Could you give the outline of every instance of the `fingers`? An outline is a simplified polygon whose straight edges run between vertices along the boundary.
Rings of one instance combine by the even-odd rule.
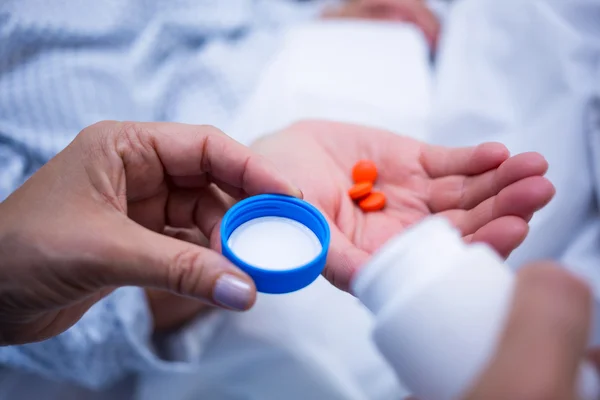
[[[521,218],[513,216],[505,216],[492,221],[476,231],[474,234],[468,235],[463,239],[467,242],[476,242],[485,243],[489,245],[499,253],[503,257],[507,259],[511,252],[515,249],[523,242],[527,235],[529,227],[526,221]]]
[[[554,186],[546,179],[540,176],[534,176],[519,181],[503,189],[495,196],[484,201],[471,210],[452,210],[440,213],[449,218],[461,231],[465,235],[469,235],[495,219],[505,216],[516,216],[527,220],[536,211],[540,209],[548,203],[552,198],[555,192]]]
[[[499,143],[486,143],[473,147],[450,148],[441,146],[423,145],[421,150],[420,161],[423,168],[430,178],[435,178],[444,177],[452,175],[476,175],[496,168],[509,158],[509,153],[506,147]]]
[[[327,280],[339,289],[346,291],[350,291],[350,283],[356,272],[368,259],[368,254],[358,248],[338,229],[336,225],[328,221],[331,229],[331,242],[327,260],[327,264],[323,274]]]
[[[203,233],[198,229],[194,227],[188,229],[182,228],[176,228],[171,226],[167,226],[162,233],[168,236],[204,247],[209,247],[210,243]]]
[[[438,19],[425,2],[420,0],[410,0],[400,3],[396,2],[396,4],[405,4],[405,10],[401,9],[397,12],[399,19],[405,18],[419,27],[432,48],[436,48],[437,40],[439,35],[440,25]]]
[[[340,7],[330,8],[326,10],[323,16],[326,18],[359,18],[390,21],[404,21],[413,23],[419,27],[432,47],[434,48],[439,34],[439,21],[424,1],[418,0],[360,0],[347,3]]]
[[[489,244],[502,256],[507,257],[523,241],[528,230],[526,222],[530,219],[534,212],[546,205],[554,197],[555,190],[552,184],[540,175],[546,172],[548,165],[544,158],[536,153],[524,153],[508,159],[498,167],[475,176],[451,176],[437,179],[432,182],[429,195],[429,206],[433,213],[439,212],[450,219],[461,231],[468,241],[484,242]]]
[[[202,300],[210,304],[233,310],[246,310],[254,304],[256,296],[255,286],[251,278],[231,264],[227,259],[212,250],[150,231],[124,218],[120,220],[112,220],[110,225],[112,229],[110,235],[103,235],[109,241],[102,268],[97,271],[105,286],[137,286],[167,290],[173,293]]]
[[[169,333],[180,329],[192,321],[195,317],[203,312],[210,310],[212,307],[193,299],[176,295],[166,291],[149,289],[146,292],[147,302],[153,318],[154,328],[154,333]]]
[[[429,206],[432,212],[438,212],[450,209],[471,209],[483,201],[495,195],[504,188],[522,179],[532,176],[543,176],[547,170],[548,163],[540,153],[523,153],[512,157],[502,163],[498,168],[473,176],[462,176],[456,175],[439,178],[432,181],[429,193]]]
[[[194,190],[176,190],[171,193],[168,198],[166,209],[167,220],[166,224],[173,227],[184,228],[189,228],[198,227],[201,233],[214,245],[218,240],[218,228],[219,224],[227,210],[233,205],[233,202],[215,187],[211,185],[202,189]]]
[[[203,303],[186,297],[178,296],[163,290],[146,289],[146,295],[148,304],[153,316],[154,328],[155,332],[171,332],[180,328],[191,321],[194,317],[203,311],[210,309],[210,306]],[[196,244],[204,247],[208,247],[208,241],[198,229],[186,229],[167,227],[163,233],[174,238]]]
[[[147,164],[146,160],[154,155],[158,157],[167,174],[187,187],[193,186],[193,180],[200,179],[205,173],[223,182],[240,189],[249,195],[253,195],[266,192],[283,194],[300,197],[302,193],[290,183],[263,158],[229,137],[214,127],[167,123],[125,123],[118,126],[117,150],[124,161],[127,170],[134,169],[129,161],[134,160],[143,166]]]
[[[507,323],[496,354],[477,385],[468,395],[466,399],[568,399],[575,398],[574,393],[575,377],[580,363],[584,356],[591,314],[591,297],[588,289],[582,282],[551,263],[537,263],[524,268],[519,272],[517,282],[512,311]]]

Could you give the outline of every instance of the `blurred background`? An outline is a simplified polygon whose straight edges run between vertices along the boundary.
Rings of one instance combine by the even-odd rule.
[[[101,120],[170,121],[214,125],[245,144],[305,119],[322,119],[372,126],[433,143],[455,146],[472,145],[486,141],[502,141],[512,152],[539,151],[551,163],[548,175],[557,188],[555,200],[532,220],[530,236],[508,261],[514,268],[531,259],[548,258],[560,260],[595,287],[600,286],[600,224],[598,219],[596,162],[600,159],[600,77],[599,56],[600,18],[593,0],[562,2],[545,0],[235,0],[1,0],[0,5],[0,201],[5,198],[87,126]],[[251,312],[240,314],[212,310],[188,314],[183,303],[124,288],[111,295],[111,309],[99,303],[70,333],[43,343],[13,348],[0,355],[0,399],[256,399],[401,400],[408,395],[370,341],[372,317],[353,297],[320,279],[306,289],[284,296],[261,295]],[[154,329],[162,313],[174,317],[165,329]]]

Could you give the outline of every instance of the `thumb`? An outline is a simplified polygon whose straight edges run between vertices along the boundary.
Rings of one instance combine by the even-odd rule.
[[[240,311],[249,309],[256,301],[256,289],[254,283],[250,277],[232,264],[225,257],[210,249],[154,232],[140,226],[127,219],[124,225],[117,235],[113,234],[111,239],[109,262],[105,264],[101,273],[104,285],[129,286],[137,286],[167,290],[177,294],[198,299],[223,308]]]

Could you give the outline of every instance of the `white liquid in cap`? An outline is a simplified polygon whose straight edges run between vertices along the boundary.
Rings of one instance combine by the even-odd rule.
[[[243,261],[253,266],[268,270],[287,270],[297,268],[310,262],[320,254],[322,247],[316,235],[309,228],[294,220],[282,217],[260,217],[244,223],[234,230],[228,240],[228,244],[233,253]]]

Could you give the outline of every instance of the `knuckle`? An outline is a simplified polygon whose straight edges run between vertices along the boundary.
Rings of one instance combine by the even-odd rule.
[[[110,121],[106,120],[95,123],[83,129],[76,138],[76,140],[82,147],[86,157],[92,157],[98,153],[98,150],[103,150],[109,141],[109,138],[114,132],[118,123],[114,121]]]
[[[199,136],[201,160],[200,169],[205,172],[212,172],[213,170],[212,160],[224,158],[229,154],[236,154],[240,149],[245,147],[215,127],[207,125],[204,125],[199,127],[197,134]]]
[[[104,120],[95,123],[83,129],[80,134],[84,136],[93,136],[95,137],[99,135],[105,135],[113,131],[118,124],[116,121]]]
[[[202,282],[205,271],[205,267],[204,258],[201,252],[190,247],[178,252],[175,256],[169,268],[168,283],[168,287],[177,293],[184,295],[196,295],[200,294],[205,295],[202,291]]]
[[[200,152],[201,156],[201,162],[200,169],[201,171],[210,172],[212,169],[210,152],[215,151],[214,147],[212,143],[211,137],[215,137],[209,133],[200,134],[202,138],[201,143],[201,148]]]
[[[225,133],[216,127],[211,125],[199,125],[198,128],[198,132],[200,135],[209,136],[227,136]]]
[[[98,122],[83,129],[78,136],[78,140],[82,142],[86,157],[105,156],[115,151],[121,158],[128,154],[137,153],[144,154],[144,152],[152,148],[153,143],[146,127],[142,124],[137,122],[127,121],[122,122],[106,120]]]
[[[115,141],[117,152],[121,155],[128,151],[140,149],[141,148],[145,150],[146,146],[145,144],[147,135],[145,130],[139,123],[127,121],[120,123],[115,133]]]

